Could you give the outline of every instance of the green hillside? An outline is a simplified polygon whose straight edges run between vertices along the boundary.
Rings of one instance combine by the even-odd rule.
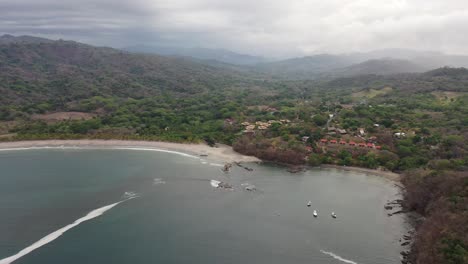
[[[429,220],[420,222],[416,228],[422,233],[416,237],[408,259],[415,263],[466,263],[468,248],[466,230],[468,203],[468,70],[464,68],[442,68],[423,73],[404,73],[392,75],[366,75],[312,80],[290,81],[257,72],[249,73],[249,67],[239,70],[214,63],[209,65],[186,59],[134,54],[108,48],[101,48],[68,41],[43,41],[25,38],[0,44],[0,140],[60,139],[90,138],[156,140],[183,142],[206,142],[211,145],[218,142],[230,144],[239,152],[259,157],[264,160],[287,164],[316,166],[326,164],[364,167],[403,173],[406,187],[404,209],[417,212]],[[319,62],[323,58],[314,58],[309,64],[318,69],[332,67]],[[343,61],[334,59],[331,64],[341,65]],[[451,219],[445,223],[439,219]]]

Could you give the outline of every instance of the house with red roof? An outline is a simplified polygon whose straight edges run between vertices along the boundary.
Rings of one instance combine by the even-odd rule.
[[[335,144],[337,143],[337,140],[330,140],[330,143]]]

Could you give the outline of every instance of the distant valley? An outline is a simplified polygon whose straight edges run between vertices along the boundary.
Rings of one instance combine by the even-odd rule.
[[[239,71],[248,71],[254,74],[263,74],[274,79],[299,80],[344,77],[373,74],[378,75],[389,75],[401,73],[418,73],[442,67],[468,67],[468,56],[462,55],[448,55],[438,52],[425,52],[401,49],[393,49],[379,50],[363,53],[337,54],[323,54],[280,60],[236,53],[229,50],[201,48],[181,48],[139,45],[123,49],[135,53],[156,54],[173,57],[181,57],[194,60],[201,63]]]

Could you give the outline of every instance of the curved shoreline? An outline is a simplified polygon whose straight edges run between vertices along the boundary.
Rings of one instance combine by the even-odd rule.
[[[323,164],[317,167],[321,168],[336,169],[355,172],[359,172],[361,173],[375,175],[389,180],[397,183],[397,185],[401,187],[401,176],[400,174],[389,171],[385,171],[374,169],[365,168],[348,166],[344,166],[325,164]]]
[[[0,150],[11,149],[34,148],[59,147],[82,147],[80,148],[98,147],[113,148],[111,147],[142,148],[142,147],[147,148],[159,149],[169,151],[176,151],[194,155],[221,162],[260,162],[261,160],[255,157],[243,155],[234,151],[230,146],[219,144],[215,147],[211,147],[205,144],[187,144],[166,142],[154,141],[147,141],[103,140],[46,140],[24,141],[0,142]]]
[[[159,149],[169,151],[176,151],[193,155],[220,162],[232,163],[233,162],[261,162],[262,160],[252,156],[247,156],[234,151],[231,146],[219,144],[215,147],[211,147],[205,144],[175,143],[170,142],[154,141],[116,140],[101,140],[82,139],[78,140],[42,140],[20,141],[0,142],[0,150],[12,149],[58,147],[73,147],[88,148],[99,147],[110,148],[114,147],[131,148],[146,148]],[[379,176],[394,182],[400,183],[401,175],[393,172],[364,168],[322,164],[319,168],[329,168],[357,172]]]

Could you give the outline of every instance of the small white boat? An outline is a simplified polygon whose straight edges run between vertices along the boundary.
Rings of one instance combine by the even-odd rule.
[[[337,218],[336,214],[333,212],[331,214],[332,218]]]
[[[316,210],[313,211],[313,216],[316,217],[318,217],[318,214]]]
[[[307,204],[307,207],[310,207],[312,203],[311,202],[310,200]]]

